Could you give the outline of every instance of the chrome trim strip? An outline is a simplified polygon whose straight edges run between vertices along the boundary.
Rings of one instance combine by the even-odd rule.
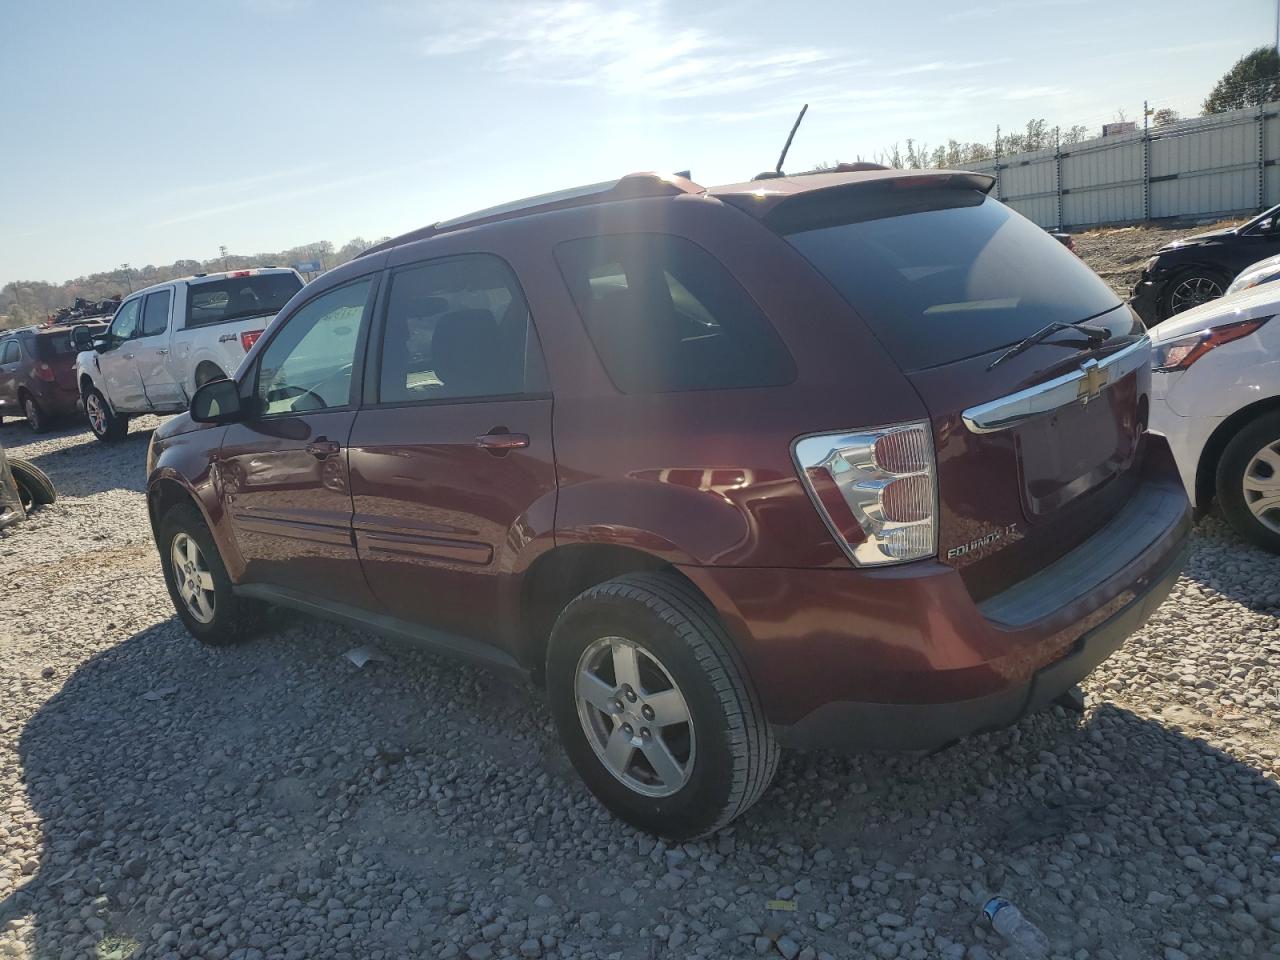
[[[1089,374],[1088,368],[1094,366],[1094,361],[1089,360],[1078,370],[1001,398],[968,408],[960,415],[970,432],[978,434],[997,432],[1081,400],[1079,392],[1080,384]],[[1150,363],[1151,341],[1145,333],[1140,340],[1096,363],[1096,370],[1107,372],[1107,385]]]

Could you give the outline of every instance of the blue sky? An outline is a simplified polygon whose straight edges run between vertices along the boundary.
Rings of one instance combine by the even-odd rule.
[[[735,181],[771,167],[800,103],[812,104],[787,163],[794,170],[825,160],[872,156],[895,141],[990,140],[998,123],[1008,129],[1040,115],[1051,124],[1099,126],[1120,108],[1139,120],[1143,98],[1192,114],[1215,80],[1245,51],[1275,38],[1272,0],[1003,0],[884,2],[825,0],[756,2],[411,0],[228,0],[218,3],[9,2],[0,11],[0,279],[58,280],[115,267],[215,256],[220,244],[246,254],[324,239],[377,238],[514,198],[641,170],[690,170],[702,184]]]

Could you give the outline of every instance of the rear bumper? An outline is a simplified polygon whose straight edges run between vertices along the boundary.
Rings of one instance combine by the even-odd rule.
[[[932,560],[883,570],[682,568],[717,607],[735,639],[764,706],[767,719],[784,745],[836,749],[929,749],[973,733],[1006,725],[1046,704],[1080,680],[1136,630],[1170,591],[1185,561],[1191,524],[1186,497],[1165,444],[1152,436],[1143,480],[1130,502],[1103,528],[1070,553],[1013,587],[977,605],[954,568]]]

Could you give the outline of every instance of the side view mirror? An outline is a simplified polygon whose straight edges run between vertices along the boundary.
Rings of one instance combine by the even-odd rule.
[[[1259,222],[1258,227],[1260,233],[1269,234],[1276,232],[1276,226],[1274,218],[1269,217]]]
[[[237,383],[229,379],[219,379],[207,382],[196,390],[190,403],[190,416],[194,421],[202,423],[231,423],[243,419],[244,412]]]
[[[92,332],[88,326],[84,325],[78,325],[73,328],[71,332],[71,340],[73,345],[77,351],[86,351],[94,348],[94,340]]]

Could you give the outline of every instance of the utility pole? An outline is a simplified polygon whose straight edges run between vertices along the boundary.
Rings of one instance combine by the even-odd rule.
[[[133,291],[130,272],[130,265],[127,263],[121,263],[121,269],[124,273],[124,274],[129,291],[131,294]]]
[[[222,264],[224,271],[228,270],[227,263],[227,247],[224,245],[220,245],[219,247]]]

